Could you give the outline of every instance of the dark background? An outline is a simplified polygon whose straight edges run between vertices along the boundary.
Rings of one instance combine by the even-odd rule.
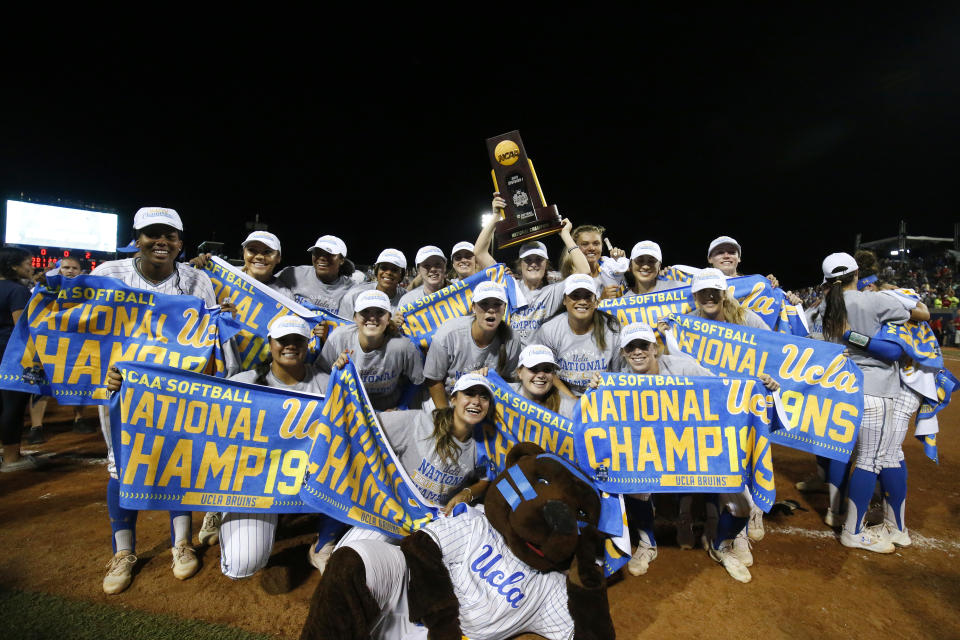
[[[617,247],[652,238],[663,246],[664,262],[703,266],[708,241],[719,234],[732,235],[743,244],[743,272],[775,272],[787,288],[819,283],[819,260],[831,251],[852,251],[857,232],[866,240],[895,235],[901,219],[912,234],[951,236],[956,219],[960,10],[953,5],[882,12],[873,5],[839,10],[807,3],[595,15],[592,7],[519,16],[503,7],[474,8],[472,15],[385,13],[370,4],[351,15],[302,13],[262,14],[129,16],[94,17],[8,22],[3,47],[5,71],[0,105],[0,194],[87,202],[121,210],[120,245],[129,242],[132,213],[142,205],[174,206],[184,219],[189,253],[204,239],[223,240],[234,257],[256,213],[284,242],[284,264],[306,263],[306,249],[321,233],[340,235],[357,262],[369,262],[388,245],[402,250],[411,262],[418,246],[474,239],[492,190],[484,139],[519,128],[548,200],[575,223],[603,224]]]

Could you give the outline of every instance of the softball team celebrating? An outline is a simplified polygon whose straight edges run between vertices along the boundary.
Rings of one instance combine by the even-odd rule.
[[[661,246],[650,239],[636,242],[629,254],[611,247],[609,258],[630,263],[619,284],[610,284],[603,269],[603,227],[562,222],[559,273],[554,270],[549,247],[538,239],[521,244],[510,269],[526,305],[508,314],[505,285],[487,280],[474,285],[471,313],[442,323],[425,353],[400,333],[403,307],[497,263],[491,252],[496,215],[474,242],[458,241],[447,257],[439,245],[423,245],[415,255],[416,278],[404,289],[408,261],[401,251],[387,247],[375,258],[372,281],[356,285],[344,240],[325,234],[306,250],[312,264],[280,268],[281,240],[266,231],[255,231],[243,242],[243,273],[287,296],[352,321],[327,335],[315,365],[307,364],[308,325],[297,317],[281,317],[269,327],[270,357],[254,371],[231,371],[233,380],[322,395],[331,371],[352,360],[389,441],[425,500],[449,511],[457,502],[481,502],[487,483],[475,469],[473,431],[496,414],[496,402],[485,374],[496,370],[521,396],[563,416],[572,417],[583,393],[598,385],[601,372],[703,376],[712,374],[689,355],[664,353],[653,327],[638,322],[624,326],[598,306],[601,299],[652,293],[684,285],[665,278]],[[841,544],[884,554],[911,543],[905,524],[906,471],[901,444],[919,398],[900,384],[899,367],[845,341],[850,330],[872,336],[883,323],[929,319],[926,307],[874,291],[857,291],[858,267],[852,256],[838,252],[823,260],[825,303],[818,311],[824,340],[845,344],[864,375],[864,416],[851,466],[823,460],[821,475],[800,485],[801,489],[827,484],[831,496],[825,522],[841,527]],[[153,207],[139,210],[134,220],[138,256],[102,264],[94,271],[155,292],[198,296],[212,306],[218,302],[206,273],[175,261],[182,248],[183,225],[175,210]],[[748,540],[763,538],[762,515],[745,493],[706,495],[707,519],[701,542],[708,555],[738,581],[749,582],[753,559]],[[278,523],[277,515],[207,513],[199,537],[202,544],[220,544],[222,574],[238,580],[254,574],[268,563]],[[735,239],[720,235],[707,248],[708,269],[693,269],[694,315],[715,321],[768,329],[761,317],[737,303],[728,290],[727,278],[739,275],[741,248]],[[113,532],[114,554],[103,582],[104,593],[119,593],[131,584],[135,563],[135,512],[120,508],[107,411],[100,412],[110,458],[107,506]],[[632,575],[644,575],[657,555],[653,494],[642,494],[627,500],[639,542],[628,567]],[[192,545],[189,512],[170,513],[173,572],[178,579],[190,578],[200,567]],[[320,517],[317,537],[308,558],[321,572],[346,526]],[[32,459],[18,456],[16,429],[7,427],[7,407],[22,408],[25,399],[4,392],[4,442],[7,452],[2,471],[31,467]],[[680,498],[677,541],[685,548],[694,547],[689,495]],[[885,523],[867,527],[864,517],[878,480],[885,495]],[[8,295],[6,331],[26,304],[26,294],[11,284]],[[11,282],[27,256],[7,251],[0,282]],[[760,379],[771,392],[779,386],[766,374]],[[110,389],[120,389],[120,375],[111,371]],[[495,194],[494,209],[506,204]],[[418,473],[425,466],[443,473]]]

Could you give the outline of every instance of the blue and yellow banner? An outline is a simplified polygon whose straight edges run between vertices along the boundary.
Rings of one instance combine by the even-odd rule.
[[[83,405],[108,403],[104,377],[109,366],[119,361],[151,362],[185,370],[223,374],[225,369],[221,346],[241,328],[229,314],[221,314],[220,309],[207,309],[202,299],[188,295],[166,295],[130,287],[117,279],[99,276],[82,275],[74,278],[47,277],[48,288],[38,287],[16,324],[0,364],[0,388],[52,396],[61,404]]]
[[[521,442],[533,442],[545,450],[567,460],[576,465],[574,450],[574,424],[572,420],[559,415],[520,395],[495,372],[488,372],[487,377],[493,391],[497,417],[495,425],[480,424],[475,435],[478,449],[478,465],[488,469],[488,479],[492,480],[506,469],[506,456],[511,448]],[[599,529],[610,536],[604,543],[604,569],[606,577],[614,574],[630,560],[631,554],[630,541],[622,495],[603,493],[601,498],[605,505]]]
[[[862,372],[845,354],[843,345],[708,320],[694,316],[683,315],[668,319],[676,335],[668,334],[667,343],[671,353],[679,351],[691,355],[705,367],[720,376],[735,376],[768,374],[781,384],[779,394],[782,410],[774,413],[774,430],[770,437],[775,443],[845,462],[852,453],[863,412]]]
[[[506,313],[508,318],[513,311],[526,305],[526,300],[517,287],[515,279],[507,275],[503,264],[495,264],[465,279],[457,281],[441,290],[425,296],[398,309],[404,316],[403,333],[425,352],[428,348],[437,329],[447,320],[472,314],[472,289],[481,282],[490,280],[504,285],[508,299]]]
[[[237,308],[237,320],[242,326],[235,340],[239,353],[241,370],[248,370],[263,362],[269,352],[268,330],[272,322],[282,316],[297,315],[306,321],[312,328],[319,325],[324,328],[322,339],[326,337],[332,329],[344,324],[353,324],[352,320],[344,319],[316,307],[299,303],[249,276],[218,257],[212,257],[204,267],[213,285],[218,301],[230,300]],[[320,351],[322,340],[314,336],[309,347],[314,358]]]
[[[740,491],[747,484],[757,506],[768,512],[775,500],[775,492],[770,427],[773,415],[773,400],[758,379],[739,377],[697,377],[603,373],[600,386],[587,392],[581,399],[576,421],[575,452],[581,468],[589,469],[603,490],[621,494],[672,492],[727,493]]]
[[[385,437],[352,362],[348,362],[343,369],[333,369],[326,401],[310,428],[316,437],[309,455],[309,467],[300,496],[312,509],[326,514],[342,522],[378,530],[393,537],[404,537],[435,518],[436,510],[425,502],[406,473]]]
[[[622,326],[634,322],[644,322],[655,329],[658,321],[672,315],[689,313],[696,309],[690,285],[686,285],[675,289],[600,301],[599,308],[615,315]],[[787,304],[782,291],[773,289],[765,276],[753,275],[727,279],[728,291],[744,307],[757,313],[771,329],[781,328],[785,331],[798,332],[803,335],[808,335],[800,320],[791,320],[790,311],[782,311],[782,307]]]
[[[121,362],[117,364],[124,378],[121,390],[114,394],[110,402],[112,437],[117,458],[121,505],[128,509],[221,511],[255,513],[310,512],[299,495],[324,398],[290,391],[233,381],[143,363]]]

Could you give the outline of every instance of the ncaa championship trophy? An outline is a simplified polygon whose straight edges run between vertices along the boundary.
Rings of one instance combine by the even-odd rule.
[[[500,212],[501,219],[498,223],[495,235],[497,248],[505,248],[547,235],[558,233],[562,227],[560,215],[555,205],[547,205],[532,163],[527,157],[519,132],[515,130],[486,140],[492,168],[492,175],[495,189],[507,203],[506,209]]]

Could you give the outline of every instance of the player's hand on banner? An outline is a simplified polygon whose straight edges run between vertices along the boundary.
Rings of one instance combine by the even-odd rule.
[[[346,364],[349,358],[349,356],[353,354],[352,350],[347,349],[341,352],[336,360],[333,364],[333,368],[338,369],[342,369]]]
[[[213,255],[210,253],[204,253],[206,254],[201,254],[190,260],[189,263],[194,267],[198,269],[204,269],[206,264]]]
[[[776,391],[780,388],[780,384],[767,373],[760,373],[758,377],[769,391]]]
[[[237,308],[233,301],[228,299],[224,299],[220,304],[220,309],[222,313],[231,313],[235,318],[237,315]]]
[[[123,380],[122,376],[118,368],[113,366],[108,369],[106,377],[106,385],[108,390],[112,393],[120,390]]]

